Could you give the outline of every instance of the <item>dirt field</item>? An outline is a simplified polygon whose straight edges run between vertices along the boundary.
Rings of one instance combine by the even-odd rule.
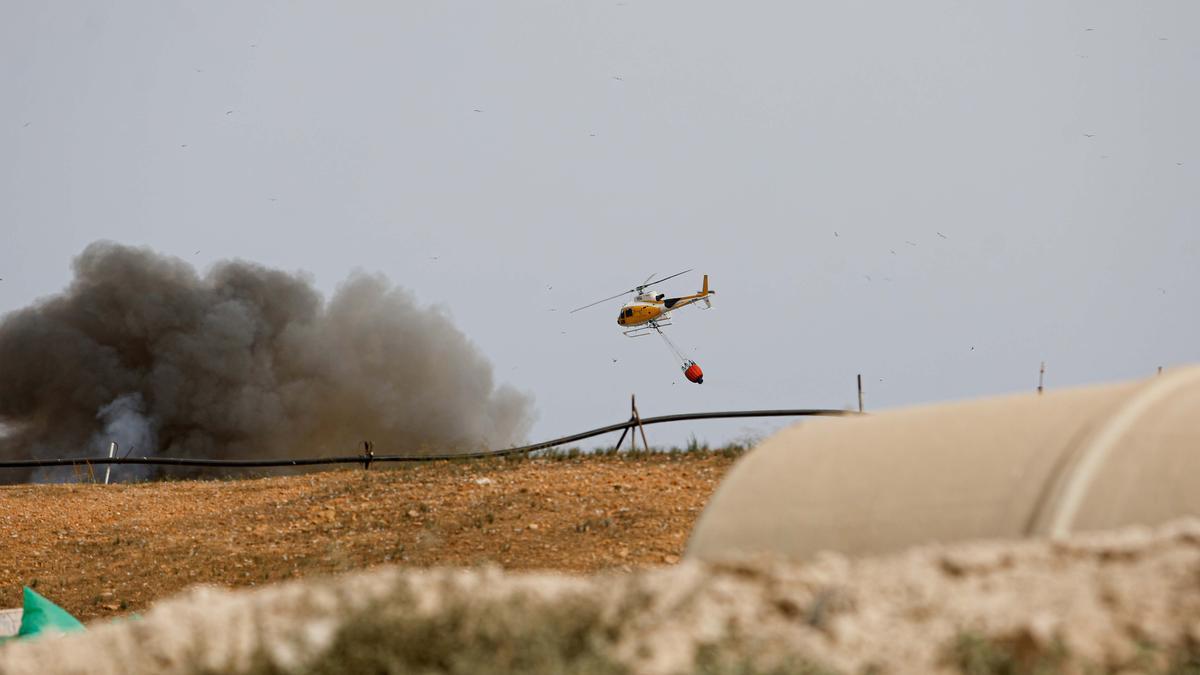
[[[199,582],[244,588],[292,578],[362,569],[390,562],[415,567],[497,565],[507,569],[583,572],[676,564],[694,521],[734,458],[717,454],[680,454],[631,458],[613,457],[448,463],[334,471],[297,476],[224,481],[178,481],[123,485],[68,484],[0,486],[0,607],[20,607],[22,585],[30,585],[83,620],[127,614]]]

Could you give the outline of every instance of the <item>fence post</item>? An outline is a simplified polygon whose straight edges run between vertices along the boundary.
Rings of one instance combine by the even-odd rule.
[[[644,449],[647,453],[650,451],[648,444],[640,416],[640,415],[636,407],[636,397],[631,395],[632,419],[635,421],[643,439]]]
[[[109,456],[108,454],[109,459],[113,459],[117,448],[117,444],[114,440],[110,443]],[[105,485],[109,484],[109,480],[111,469],[111,462],[106,467],[104,483]]]
[[[629,424],[623,428],[622,433],[613,451],[619,452],[619,449],[625,437],[628,433],[630,428],[632,425],[632,419]]]

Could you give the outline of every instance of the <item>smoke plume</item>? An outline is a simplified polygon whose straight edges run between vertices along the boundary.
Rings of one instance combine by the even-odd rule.
[[[374,441],[377,453],[418,453],[510,445],[523,440],[532,420],[532,399],[506,386],[496,387],[489,363],[441,310],[419,306],[412,295],[378,275],[353,273],[327,302],[304,277],[241,261],[222,261],[202,277],[183,260],[108,242],[95,242],[73,262],[74,279],[64,292],[0,318],[0,457],[25,458],[106,454],[110,440],[141,455],[211,458],[253,458],[352,454],[364,438]]]

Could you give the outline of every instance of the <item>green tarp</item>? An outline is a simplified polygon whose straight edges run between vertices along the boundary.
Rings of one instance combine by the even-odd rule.
[[[23,610],[21,624],[18,632],[14,639],[25,638],[49,632],[71,632],[84,630],[84,625],[66,611],[30,588],[25,586],[23,593]]]

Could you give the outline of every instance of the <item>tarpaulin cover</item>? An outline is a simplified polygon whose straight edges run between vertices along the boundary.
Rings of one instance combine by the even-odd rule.
[[[24,638],[50,632],[71,632],[84,630],[84,625],[74,617],[66,611],[30,588],[25,586],[23,593],[23,611],[21,623],[16,638]]]

